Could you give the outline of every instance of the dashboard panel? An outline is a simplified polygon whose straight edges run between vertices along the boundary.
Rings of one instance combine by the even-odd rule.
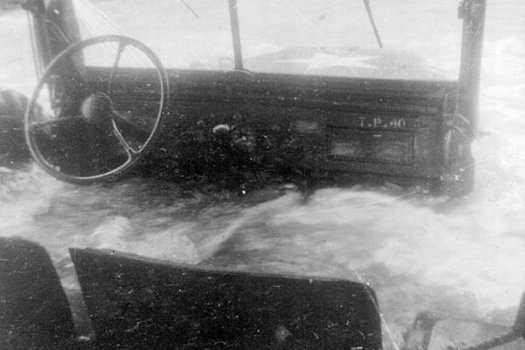
[[[228,133],[230,146],[239,144],[242,151],[234,150],[235,157],[254,163],[258,167],[282,167],[302,169],[323,174],[348,174],[356,176],[438,180],[443,171],[443,140],[446,129],[445,116],[454,113],[458,91],[456,82],[442,81],[410,81],[359,79],[263,74],[234,74],[225,71],[169,71],[170,95],[162,130],[151,157],[176,159],[193,158],[196,163],[212,161],[214,156],[221,157],[220,152],[227,151],[223,146],[224,139],[214,133],[215,127],[222,126]],[[113,86],[116,103],[140,116],[153,107],[155,83],[147,71],[120,72]],[[94,89],[109,75],[92,72],[89,86]]]

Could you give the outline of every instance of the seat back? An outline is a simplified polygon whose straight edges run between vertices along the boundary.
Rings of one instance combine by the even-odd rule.
[[[105,347],[143,348],[148,346],[160,349],[298,349],[381,349],[381,327],[375,296],[372,289],[360,283],[342,280],[258,274],[219,270],[209,267],[182,266],[126,255],[95,250],[70,250],[87,308],[100,346]]]
[[[0,237],[0,349],[56,348],[72,337],[74,333],[74,326],[71,313],[67,299],[49,255],[42,246],[22,239]]]

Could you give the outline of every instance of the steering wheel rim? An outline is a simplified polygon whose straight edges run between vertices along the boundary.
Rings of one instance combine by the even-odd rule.
[[[138,40],[123,35],[104,35],[81,41],[69,47],[56,56],[49,64],[37,84],[27,106],[24,118],[24,136],[31,155],[37,164],[45,171],[56,178],[67,182],[79,184],[88,184],[101,181],[108,181],[116,178],[135,165],[154,141],[158,135],[161,123],[164,116],[169,94],[169,83],[166,71],[160,60],[150,48]],[[53,124],[58,124],[66,120],[71,120],[79,116],[70,116],[66,118],[58,118],[43,122],[32,122],[33,111],[38,108],[37,101],[43,88],[62,61],[92,45],[116,42],[118,46],[117,56],[108,81],[108,90],[111,90],[112,80],[120,59],[120,55],[126,46],[132,46],[140,50],[153,63],[160,86],[159,91],[159,101],[157,115],[148,137],[142,144],[138,151],[134,150],[123,137],[113,118],[111,120],[114,134],[125,151],[128,158],[124,163],[108,171],[92,175],[83,176],[64,173],[55,165],[46,160],[35,139],[35,130],[44,125]],[[112,112],[118,113],[111,104]]]

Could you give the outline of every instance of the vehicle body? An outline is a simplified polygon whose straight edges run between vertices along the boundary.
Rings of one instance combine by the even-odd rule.
[[[32,1],[19,1],[31,13],[36,57],[41,77],[25,117],[25,136],[32,155],[45,170],[58,178],[75,183],[93,182],[117,177],[136,164],[135,171],[143,175],[160,174],[165,177],[177,179],[198,176],[209,179],[227,179],[244,185],[250,178],[260,180],[276,174],[289,180],[309,183],[325,179],[338,183],[392,183],[404,186],[420,185],[435,191],[456,194],[468,192],[473,186],[474,167],[471,152],[471,144],[477,134],[479,80],[485,1],[469,0],[461,2],[459,12],[462,23],[461,51],[457,77],[442,79],[415,56],[404,51],[376,48],[298,46],[243,58],[243,22],[234,0],[220,5],[229,9],[232,55],[223,60],[221,69],[210,69],[206,62],[196,63],[191,69],[164,68],[169,62],[157,58],[155,53],[142,43],[117,36],[84,39],[77,6],[69,1]],[[109,161],[100,155],[112,153],[119,147],[98,139],[84,128],[66,126],[73,117],[87,118],[86,113],[96,119],[132,121],[145,134],[134,147],[128,144],[129,139],[121,124],[113,126],[120,136],[122,154]],[[130,46],[147,65],[121,64],[122,51]],[[95,62],[103,56],[94,48],[98,45],[114,48],[106,65]],[[90,108],[104,110],[103,103],[111,105],[110,112],[85,112]],[[38,103],[47,105],[47,115],[34,111]],[[368,5],[372,28],[377,30]],[[93,98],[98,93],[110,98]],[[193,11],[189,4],[182,1],[189,11]],[[109,162],[101,167],[95,164]]]

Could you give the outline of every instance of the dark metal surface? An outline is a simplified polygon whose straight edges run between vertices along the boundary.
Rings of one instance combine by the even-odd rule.
[[[199,165],[206,163],[198,158],[199,154],[214,154],[210,150],[214,145],[211,131],[216,124],[226,124],[238,129],[249,129],[259,141],[246,158],[263,167],[270,168],[275,162],[286,158],[285,164],[296,169],[304,168],[360,176],[373,175],[380,181],[386,177],[404,177],[406,182],[439,180],[443,172],[441,139],[445,128],[443,114],[453,112],[457,94],[457,85],[453,82],[376,80],[267,74],[257,73],[252,80],[222,72],[186,71],[169,71],[169,79],[174,91],[170,97],[170,110],[154,150],[150,153],[148,165],[175,166],[171,173],[184,169],[177,160],[194,161]],[[152,81],[147,71],[121,70],[120,79],[114,83],[115,101],[135,111],[147,111],[151,103],[148,92],[135,88]],[[366,156],[352,155],[337,159],[330,158],[331,142],[335,136],[341,136],[343,141],[356,141],[355,134],[368,136],[357,140],[366,151]],[[106,71],[91,70],[88,85],[93,89],[103,85]],[[187,135],[198,135],[192,145],[184,144]],[[398,146],[403,141],[403,155],[388,150]],[[316,123],[318,129],[308,130],[299,126]],[[274,139],[280,142],[267,142]]]

